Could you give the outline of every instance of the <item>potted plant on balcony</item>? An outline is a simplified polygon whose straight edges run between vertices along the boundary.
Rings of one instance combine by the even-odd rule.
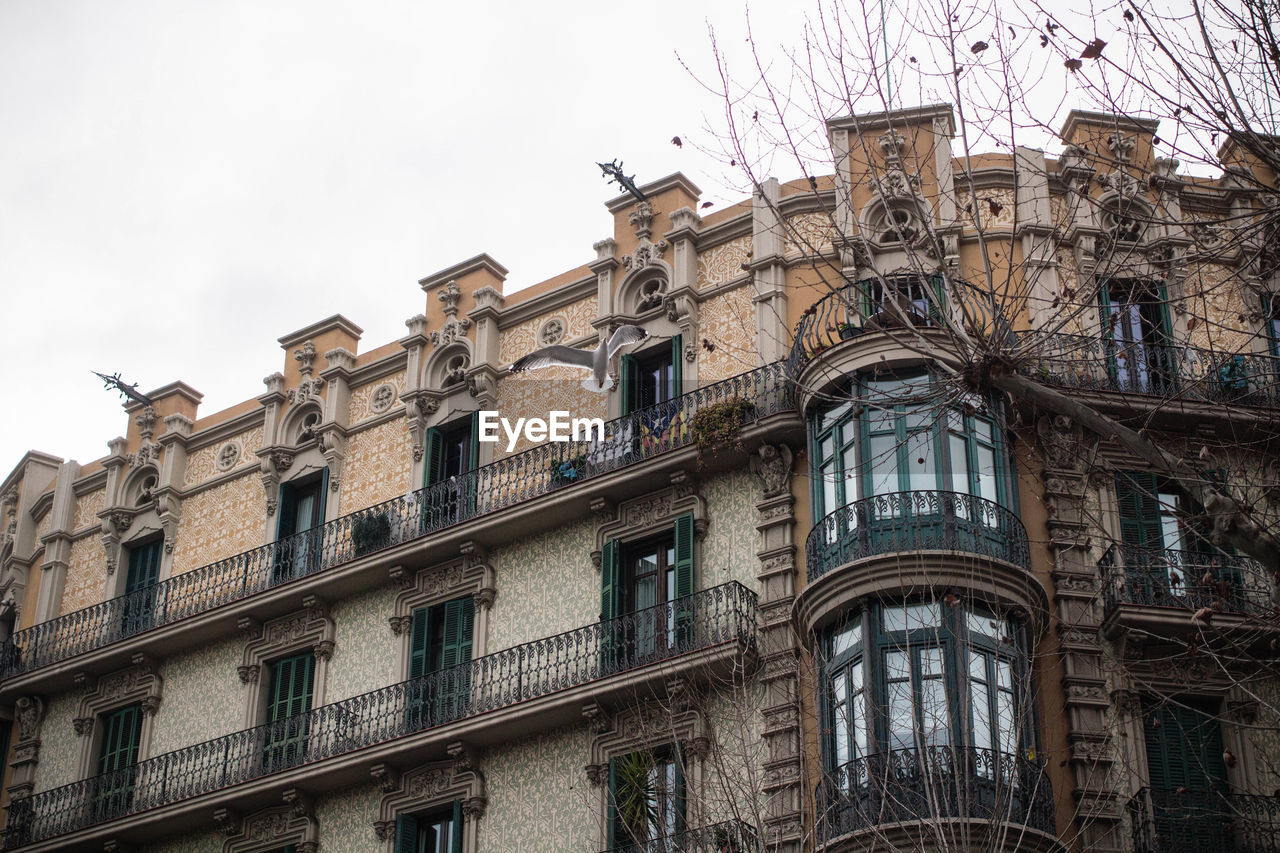
[[[840,340],[845,341],[849,340],[860,334],[860,328],[851,322],[846,321],[840,323],[837,328],[837,332]]]
[[[352,523],[351,532],[352,544],[356,557],[384,547],[390,542],[391,526],[388,514],[384,511],[362,515]]]
[[[1229,396],[1236,396],[1249,392],[1248,369],[1242,356],[1237,354],[1228,359],[1218,370],[1218,376],[1221,390]]]
[[[702,407],[694,415],[691,422],[692,436],[700,454],[707,452],[713,453],[719,448],[733,443],[735,447],[741,448],[740,433],[754,407],[750,401],[739,397],[735,397]]]

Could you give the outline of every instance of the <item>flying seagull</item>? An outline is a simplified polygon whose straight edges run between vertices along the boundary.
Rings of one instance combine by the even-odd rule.
[[[633,325],[621,325],[606,342],[603,337],[594,351],[576,349],[563,345],[554,345],[541,348],[519,359],[511,365],[510,372],[514,373],[558,365],[589,369],[593,372],[593,376],[583,381],[582,386],[591,392],[602,393],[610,389],[613,383],[608,374],[609,362],[623,347],[644,341],[649,335],[643,328]]]

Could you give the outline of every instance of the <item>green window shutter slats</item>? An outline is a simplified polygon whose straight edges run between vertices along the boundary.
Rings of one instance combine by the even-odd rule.
[[[416,816],[405,814],[399,814],[396,819],[395,853],[417,853],[419,828]]]
[[[1223,747],[1220,726],[1215,718],[1191,708],[1169,704],[1147,709],[1144,719],[1144,738],[1147,750],[1147,762],[1151,787],[1175,790],[1179,788],[1201,791],[1217,788],[1226,778],[1226,769],[1222,759]]]
[[[683,351],[682,336],[678,334],[671,338],[672,350],[672,382],[671,399],[681,396],[684,388],[682,375]]]
[[[469,459],[468,470],[473,470],[479,467],[479,457],[480,453],[479,440],[479,410],[471,413],[470,422],[469,447]]]
[[[462,830],[463,826],[462,805],[461,799],[453,801],[453,811],[451,831],[451,853],[462,853]]]
[[[279,489],[277,516],[276,537],[277,541],[291,535],[295,532],[293,528],[297,509],[294,490],[287,484],[282,484]]]
[[[637,408],[635,399],[637,383],[637,359],[631,355],[624,355],[621,360],[620,375],[620,392],[621,414],[629,414]]]
[[[621,594],[619,573],[621,569],[619,555],[619,544],[617,540],[610,540],[605,543],[602,554],[602,566],[601,621],[609,620],[618,616],[619,604],[618,600]]]
[[[162,540],[158,540],[129,550],[129,566],[125,592],[130,593],[154,584],[158,581],[160,558],[162,547]]]
[[[312,654],[308,653],[276,661],[272,667],[272,676],[268,701],[268,721],[273,723],[309,711],[311,707],[314,658]]]
[[[607,836],[608,847],[611,851],[617,843],[619,815],[616,802],[618,781],[617,758],[610,758],[608,771],[609,777],[609,784],[607,802]]]
[[[429,486],[443,479],[444,465],[444,442],[442,433],[438,428],[432,427],[427,430],[425,441],[426,449],[424,472],[424,486]]]
[[[672,807],[675,811],[676,825],[676,832],[683,833],[686,829],[686,784],[683,749],[678,745],[674,750],[673,759],[675,776]]]
[[[430,608],[424,607],[413,610],[410,640],[410,665],[409,678],[417,678],[426,674],[427,670]]]
[[[1116,482],[1117,505],[1120,518],[1122,541],[1127,545],[1139,547],[1158,547],[1162,540],[1160,509],[1156,495],[1158,487],[1155,476],[1144,472],[1128,472],[1117,475]]]
[[[97,771],[99,775],[122,770],[136,764],[140,731],[141,716],[139,712],[139,707],[135,705],[118,710],[103,719],[103,731]]]
[[[675,593],[678,598],[694,594],[694,518],[691,513],[679,516],[675,521],[674,530],[675,565]]]
[[[474,621],[474,601],[469,597],[446,602],[444,606],[444,643],[441,656],[442,667],[446,669],[469,661],[471,656]]]

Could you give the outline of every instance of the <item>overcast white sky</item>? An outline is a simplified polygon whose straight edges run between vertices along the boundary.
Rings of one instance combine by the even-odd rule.
[[[720,105],[701,91],[675,57],[711,71],[706,19],[727,33],[742,30],[743,0],[618,3],[439,3],[369,0],[3,0],[0,17],[0,336],[6,346],[7,416],[0,420],[0,478],[31,448],[86,462],[106,454],[106,441],[126,429],[119,402],[88,370],[120,371],[144,391],[181,378],[203,393],[206,414],[262,392],[261,378],[283,364],[277,337],[335,312],[364,327],[363,351],[404,335],[403,321],[425,306],[416,279],[484,251],[511,269],[507,287],[530,285],[591,259],[591,243],[612,233],[603,202],[615,194],[593,163],[617,157],[643,182],[681,169],[718,203],[728,199],[717,164],[670,137],[695,138]]]
[[[705,127],[722,125],[723,103],[691,77],[715,78],[706,22],[714,22],[721,48],[744,77],[752,66],[745,52],[745,0],[442,3],[391,0],[0,0],[0,339],[6,344],[6,417],[0,418],[0,478],[31,448],[86,462],[106,454],[106,441],[126,430],[119,399],[88,371],[118,372],[145,391],[181,379],[204,393],[203,415],[262,393],[261,379],[284,363],[277,337],[338,312],[364,327],[362,352],[403,336],[403,321],[425,307],[417,279],[485,251],[509,268],[508,290],[528,286],[592,259],[591,244],[612,232],[603,202],[619,191],[602,180],[596,161],[620,158],[641,183],[683,170],[718,207],[741,198],[741,180],[696,146],[715,147]],[[750,12],[761,48],[800,44],[803,16],[794,0],[757,0]],[[900,96],[916,103],[941,99],[919,89]],[[779,179],[798,177],[797,166],[783,162]],[[907,6],[926,19],[937,5]],[[1064,77],[1059,60],[1045,57],[1056,78]]]

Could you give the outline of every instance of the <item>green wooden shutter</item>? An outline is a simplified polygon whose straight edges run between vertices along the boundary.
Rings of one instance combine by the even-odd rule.
[[[462,803],[460,799],[453,802],[453,807],[451,840],[451,853],[462,853],[463,846],[462,842],[463,822]]]
[[[401,814],[396,816],[396,830],[395,853],[417,853],[418,847],[418,821],[415,815]]]
[[[1104,340],[1109,341],[1113,340],[1113,327],[1111,321],[1111,307],[1112,301],[1110,289],[1111,282],[1099,280],[1098,285],[1099,317]]]
[[[152,585],[158,581],[158,577],[162,540],[158,540],[129,550],[129,566],[125,592],[128,594]]]
[[[621,594],[619,573],[621,568],[619,557],[619,544],[617,540],[611,539],[605,543],[602,555],[602,584],[601,609],[600,620],[604,621],[612,619],[619,615],[619,599]]]
[[[426,447],[423,484],[428,487],[443,478],[444,464],[444,445],[442,433],[436,426],[427,429],[425,441]]]
[[[1146,472],[1124,472],[1116,476],[1116,496],[1121,525],[1122,541],[1127,545],[1144,548],[1159,547],[1162,542],[1160,511],[1157,497],[1158,485],[1154,475]]]
[[[425,675],[427,671],[430,608],[422,607],[413,611],[411,623],[409,677],[413,679]]]
[[[139,740],[141,719],[138,706],[134,705],[116,711],[103,718],[103,731],[97,771],[98,775],[120,771],[136,764]]]
[[[684,833],[687,825],[686,790],[686,784],[684,762],[684,753],[681,745],[677,744],[673,749],[672,759],[675,773],[675,788],[673,792],[672,807],[675,811],[677,833]]]
[[[672,380],[671,399],[677,398],[684,393],[682,375],[683,351],[682,336],[678,334],[671,338],[672,349],[671,353],[672,361]]]
[[[471,414],[470,420],[469,449],[469,466],[467,470],[473,470],[479,467],[479,411],[477,410]]]
[[[637,361],[633,355],[624,355],[621,360],[620,373],[620,391],[621,415],[632,413],[637,408],[635,399],[637,383],[636,373],[637,369]]]
[[[675,593],[677,600],[672,603],[675,612],[676,640],[677,648],[691,648],[694,640],[694,609],[690,598],[694,591],[694,519],[691,513],[678,516],[674,524],[675,578]]]
[[[607,846],[610,851],[617,845],[618,839],[617,826],[619,819],[617,804],[618,786],[617,771],[617,758],[610,758],[608,772],[607,823]]]
[[[311,708],[314,665],[314,657],[310,652],[277,661],[272,665],[272,677],[268,699],[268,722],[275,722],[300,714],[308,712]]]
[[[444,607],[444,645],[442,651],[442,667],[446,669],[467,662],[471,659],[474,624],[474,602],[471,596],[447,602]]]
[[[694,593],[694,518],[691,512],[678,517],[675,521],[674,530],[675,570],[675,594],[679,599]]]

